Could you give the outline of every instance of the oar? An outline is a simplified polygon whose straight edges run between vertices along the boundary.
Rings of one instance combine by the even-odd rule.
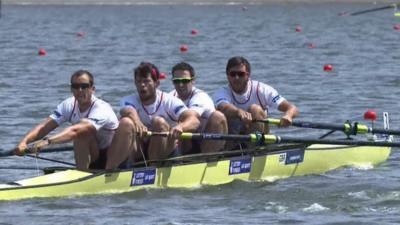
[[[399,3],[394,3],[396,4],[391,4],[386,6],[374,8],[360,11],[354,12],[349,15],[353,16],[367,13],[378,11],[392,8],[396,8],[397,7]]]
[[[73,150],[73,146],[58,146],[60,147],[47,148],[41,149],[40,152],[41,153],[60,152],[65,151],[69,151]],[[11,156],[15,155],[15,148],[13,149],[5,150],[1,149],[0,152],[0,157],[4,157]],[[28,154],[32,147],[28,147],[28,149],[26,150],[26,154],[27,152]]]
[[[352,123],[336,124],[330,123],[312,122],[296,120],[292,122],[292,126],[300,127],[304,128],[325,129],[342,131],[346,134],[351,135],[371,133],[383,134],[394,135],[400,135],[400,130],[384,129],[374,128],[358,123],[350,124]],[[255,121],[257,122],[261,122],[274,125],[279,125],[280,121],[279,119],[269,118],[268,119],[260,120]]]
[[[253,134],[244,135],[236,134],[227,134],[205,133],[182,133],[180,138],[184,140],[221,140],[232,141],[249,142],[261,144],[270,144],[291,143],[314,144],[322,144],[345,145],[370,146],[400,147],[400,142],[380,142],[370,141],[348,140],[337,140],[319,139],[305,138],[289,137],[273,135]],[[156,132],[148,132],[147,135],[158,136],[166,136],[169,134],[165,132],[158,133]]]

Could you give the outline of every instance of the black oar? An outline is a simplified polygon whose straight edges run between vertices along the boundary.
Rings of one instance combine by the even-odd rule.
[[[60,147],[47,148],[41,149],[40,152],[41,153],[60,152],[65,151],[71,151],[73,150],[73,146],[58,146]],[[0,152],[0,157],[4,157],[11,156],[15,155],[15,148],[13,149],[5,150],[1,149]],[[26,153],[29,153],[29,149],[30,151],[29,147],[28,150],[27,149]]]
[[[400,4],[398,3],[394,4],[393,4],[381,7],[374,8],[360,11],[354,12],[349,15],[353,16],[367,13],[378,11],[388,9],[395,8]]]
[[[359,123],[355,123],[351,124],[352,123],[336,124],[330,123],[312,122],[296,120],[292,122],[292,126],[300,127],[305,128],[324,129],[335,130],[341,131],[348,135],[364,134],[369,133],[385,134],[392,135],[400,135],[400,130],[385,129],[373,128]],[[268,119],[260,120],[255,121],[257,122],[261,122],[274,125],[279,125],[279,119],[269,118]]]
[[[375,146],[396,147],[400,147],[400,143],[398,142],[363,141],[355,140],[335,140],[321,139],[305,138],[289,137],[273,135],[253,134],[244,135],[234,134],[226,134],[204,133],[182,133],[180,138],[184,140],[223,140],[232,141],[249,142],[261,144],[268,144],[291,143],[314,144],[324,144],[343,145],[366,146]],[[168,136],[168,132],[163,132],[159,133],[155,132],[148,132],[148,135]]]

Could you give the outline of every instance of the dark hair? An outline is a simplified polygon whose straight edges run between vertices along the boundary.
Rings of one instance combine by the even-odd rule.
[[[178,70],[184,70],[182,71],[186,70],[189,71],[191,77],[195,77],[195,72],[193,67],[189,64],[185,62],[181,62],[179,63],[174,66],[173,67],[171,72],[173,76],[174,74],[174,72]]]
[[[158,81],[160,77],[160,74],[158,69],[154,64],[147,62],[141,62],[134,70],[134,74],[135,80],[137,76],[146,77],[149,75],[150,75],[153,80],[154,81]]]
[[[251,68],[250,64],[246,58],[240,56],[236,56],[229,59],[226,67],[226,71],[227,75],[229,71],[232,67],[243,65],[245,66],[248,73],[250,74],[251,70]]]
[[[86,74],[87,76],[88,74],[90,86],[93,86],[94,84],[94,80],[93,76],[89,71],[85,70],[79,70],[75,72],[71,75],[71,79],[70,81],[72,85],[73,81],[73,80],[77,78]]]

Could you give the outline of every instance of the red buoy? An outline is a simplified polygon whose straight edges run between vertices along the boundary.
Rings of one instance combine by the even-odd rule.
[[[45,49],[41,48],[40,50],[39,48],[38,55],[41,56],[45,56],[47,53]]]
[[[324,64],[323,70],[326,72],[332,72],[333,70],[333,66],[330,64],[326,64],[325,66]]]
[[[180,46],[180,50],[183,54],[183,52],[187,52],[188,50],[188,46],[186,45],[182,45]]]
[[[302,32],[302,27],[300,26],[296,26],[295,31],[298,32]]]
[[[166,74],[162,72],[161,71],[159,79],[162,80],[166,79]]]
[[[76,36],[79,37],[84,37],[85,35],[85,33],[83,32],[80,32],[76,33]]]
[[[199,33],[197,29],[192,29],[191,32],[192,35],[197,35]]]
[[[309,43],[308,46],[308,48],[315,48],[317,46],[313,43]]]
[[[373,121],[377,119],[377,117],[376,112],[372,110],[369,110],[365,112],[364,115],[364,119],[367,120],[371,120]]]
[[[398,31],[400,31],[400,24],[397,24],[393,26],[393,30],[394,29]]]

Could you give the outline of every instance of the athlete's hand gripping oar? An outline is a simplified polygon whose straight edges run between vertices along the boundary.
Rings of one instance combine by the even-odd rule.
[[[385,129],[373,128],[356,122],[352,124],[350,123],[339,124],[329,123],[313,122],[296,120],[292,122],[292,126],[305,128],[324,129],[336,130],[341,131],[348,135],[364,134],[369,133],[385,134],[392,135],[400,135],[400,130]],[[262,122],[270,124],[277,125],[280,123],[280,119],[269,118],[268,119],[260,120],[255,121],[258,122]]]
[[[351,13],[349,14],[352,16],[368,13],[382,10],[394,8],[398,8],[396,7],[400,4],[399,3],[396,3],[392,4],[385,6],[363,10]]]
[[[261,144],[268,144],[291,143],[314,144],[323,144],[344,145],[371,146],[399,147],[400,147],[400,142],[380,142],[370,141],[348,140],[335,140],[321,139],[305,138],[289,137],[273,135],[253,134],[242,135],[236,134],[227,134],[205,133],[182,133],[180,139],[187,140],[219,140],[234,141],[249,142]],[[150,136],[156,135],[157,136],[167,136],[170,134],[167,132],[147,132],[147,135]]]

